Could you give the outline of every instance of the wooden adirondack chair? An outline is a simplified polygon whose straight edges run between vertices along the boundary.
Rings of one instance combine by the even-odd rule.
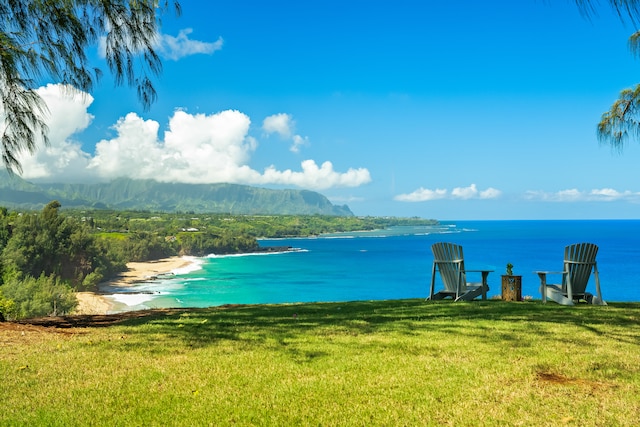
[[[432,245],[432,250],[434,258],[432,268],[432,273],[429,300],[438,300],[450,297],[456,301],[465,300],[470,301],[481,295],[484,301],[489,288],[487,282],[488,274],[493,270],[466,270],[464,264],[463,250],[462,246],[451,243],[441,242]],[[481,273],[481,282],[473,283],[467,282],[466,274],[471,272]],[[434,293],[436,274],[438,270],[444,286],[444,290]]]
[[[541,281],[540,289],[542,296],[542,301],[546,303],[548,298],[562,305],[572,305],[576,302],[584,301],[591,304],[602,305],[607,305],[605,301],[602,299],[598,269],[597,268],[596,257],[598,250],[598,246],[591,243],[580,243],[566,246],[564,257],[564,270],[559,272],[541,271],[536,271]],[[592,270],[594,274],[596,289],[596,295],[587,292],[586,289]],[[547,274],[552,274],[561,275],[562,279],[560,284],[547,284]]]

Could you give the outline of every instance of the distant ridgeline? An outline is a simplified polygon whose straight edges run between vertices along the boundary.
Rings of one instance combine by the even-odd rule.
[[[144,210],[170,212],[222,213],[246,215],[262,214],[269,215],[321,215],[354,216],[347,205],[334,205],[323,195],[313,191],[285,189],[281,190],[268,189],[234,184],[196,184],[162,183],[152,180],[136,180],[120,178],[109,183],[87,184],[37,184],[25,181],[17,176],[11,176],[5,171],[0,171],[0,206],[15,209],[39,210],[52,200],[58,200],[64,208],[108,209],[121,210]]]

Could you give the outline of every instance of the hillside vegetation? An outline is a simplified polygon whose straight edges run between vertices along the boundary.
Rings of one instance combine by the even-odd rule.
[[[324,233],[379,229],[395,225],[432,225],[434,220],[340,216],[275,216],[173,214],[143,211],[83,210],[62,210],[59,201],[51,201],[40,211],[11,211],[0,207],[0,314],[9,319],[62,314],[72,311],[77,302],[73,291],[95,290],[98,284],[124,270],[128,262],[153,260],[173,256],[203,256],[211,254],[248,253],[262,250],[257,239],[261,237],[277,238],[316,235]]]
[[[67,208],[133,210],[148,210],[164,212],[222,213],[236,215],[253,215],[257,214],[274,215],[319,215],[350,216],[354,215],[347,205],[334,205],[323,195],[314,191],[286,189],[279,190],[232,184],[194,184],[162,183],[152,180],[135,180],[121,177],[108,183],[84,184],[36,184],[25,181],[16,176],[10,176],[4,172],[0,172],[0,205],[18,209],[42,209],[50,200],[57,200]]]

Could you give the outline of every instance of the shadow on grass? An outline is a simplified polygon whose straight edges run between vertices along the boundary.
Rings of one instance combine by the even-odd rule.
[[[255,343],[274,341],[283,343],[302,334],[310,334],[318,336],[355,335],[382,333],[414,335],[430,331],[463,336],[469,335],[490,341],[511,341],[513,346],[528,345],[523,339],[523,331],[543,336],[551,340],[577,340],[576,336],[563,336],[550,331],[553,324],[560,324],[639,346],[640,331],[640,303],[617,303],[604,307],[584,306],[566,307],[555,304],[543,304],[536,302],[475,301],[470,303],[454,303],[450,301],[427,302],[421,299],[408,300],[370,301],[265,305],[232,305],[202,309],[164,309],[140,311],[101,316],[71,316],[56,318],[34,319],[22,322],[57,327],[103,327],[117,324],[129,328],[129,334],[151,334],[162,335],[164,340],[175,339],[191,347],[203,347],[224,340],[244,341]]]

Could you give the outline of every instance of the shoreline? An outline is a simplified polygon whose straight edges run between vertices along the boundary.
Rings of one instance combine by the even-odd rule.
[[[194,261],[188,258],[175,256],[173,257],[143,262],[131,262],[126,264],[127,268],[124,272],[119,273],[116,277],[99,284],[97,292],[77,292],[78,305],[72,314],[95,314],[102,315],[111,313],[116,308],[117,302],[107,296],[114,293],[108,290],[115,288],[122,287],[128,287],[137,283],[152,281],[163,275],[167,275],[176,270],[192,265]]]
[[[81,315],[103,315],[126,311],[136,310],[130,302],[122,302],[110,296],[117,295],[142,295],[146,292],[117,293],[116,288],[128,288],[138,283],[147,283],[170,275],[174,272],[197,264],[197,257],[189,256],[174,256],[171,257],[143,262],[130,262],[126,264],[127,269],[114,277],[99,284],[96,292],[76,292],[76,297],[78,301],[78,305],[72,314]],[[261,247],[256,250],[244,253],[242,255],[263,254],[268,254],[294,251],[298,249],[290,246],[268,246]]]
[[[168,274],[176,270],[186,267],[194,263],[193,257],[189,258],[174,256],[167,258],[142,262],[130,262],[126,264],[127,270],[118,274],[117,276],[98,285],[98,289],[107,289],[110,287],[127,287],[133,284],[156,279],[160,276]]]

